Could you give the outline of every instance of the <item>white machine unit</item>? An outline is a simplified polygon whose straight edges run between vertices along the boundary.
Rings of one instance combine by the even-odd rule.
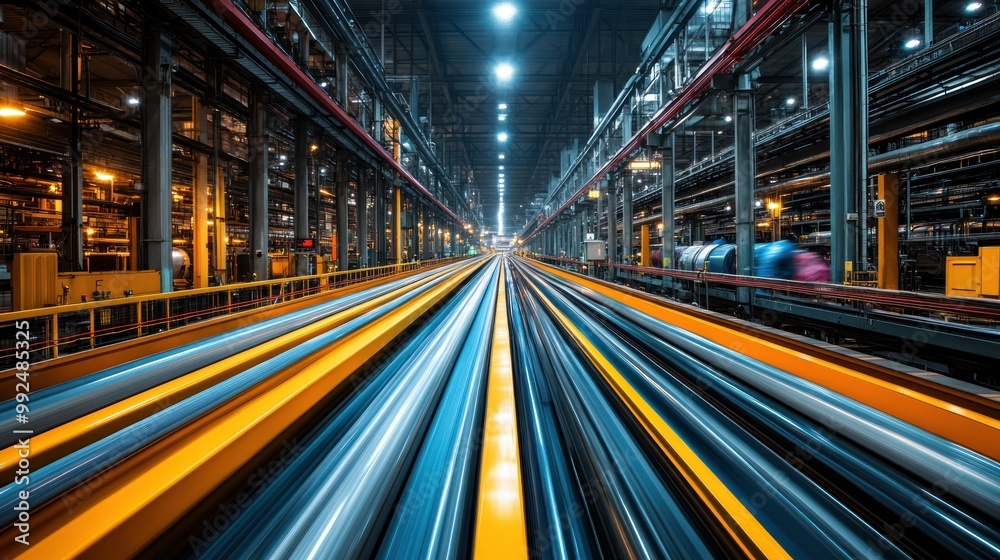
[[[588,240],[584,242],[584,260],[589,261],[601,261],[606,260],[606,242],[602,240]]]

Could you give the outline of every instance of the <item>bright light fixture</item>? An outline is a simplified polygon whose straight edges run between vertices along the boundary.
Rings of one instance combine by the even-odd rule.
[[[505,114],[501,114],[498,116],[498,120],[502,122],[502,121],[506,121],[507,117],[507,115]]]
[[[731,115],[727,115],[724,117],[724,121],[728,123],[731,122],[732,122],[733,119]]]
[[[504,178],[505,176],[505,174],[504,173],[500,173],[499,176],[499,178]]]
[[[500,154],[499,157],[500,160],[504,160],[505,159],[505,155],[504,154]]]
[[[904,43],[904,48],[911,50],[915,49],[921,44],[921,40],[917,38],[911,38]]]
[[[508,63],[504,62],[497,65],[495,69],[496,76],[499,81],[504,82],[511,80],[514,74],[514,67]]]
[[[506,168],[502,165],[500,166],[499,167],[500,170],[504,170]]]
[[[503,111],[508,109],[508,105],[505,103],[500,103],[498,107],[499,110]]]
[[[796,103],[796,99],[793,97],[788,97],[786,100],[786,105],[790,106],[794,106]]]
[[[140,104],[140,100],[136,97],[128,97],[126,101],[127,104],[131,106],[137,106]]]
[[[824,71],[828,69],[830,62],[828,58],[824,56],[819,56],[813,60],[811,65],[813,70],[818,71]]]
[[[328,87],[329,83],[326,81],[324,81],[319,84],[320,88],[324,88]]]
[[[11,107],[2,107],[0,110],[0,117],[18,117],[23,116],[27,113],[22,109]]]
[[[984,5],[980,2],[975,1],[968,4],[965,9],[966,12],[974,12],[979,10]]]
[[[507,141],[509,137],[507,133],[506,132],[502,132],[497,135],[497,137],[499,142],[505,142]]]
[[[516,6],[509,2],[504,2],[493,6],[493,15],[501,22],[506,23],[511,22],[517,12]]]

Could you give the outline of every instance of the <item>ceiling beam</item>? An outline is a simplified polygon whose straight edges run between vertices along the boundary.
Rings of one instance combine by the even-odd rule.
[[[589,21],[586,25],[586,32],[582,41],[576,42],[575,54],[566,58],[567,64],[562,71],[565,85],[558,100],[553,99],[553,104],[550,110],[550,116],[544,126],[546,138],[538,152],[538,156],[529,176],[529,184],[534,182],[541,164],[543,156],[551,144],[551,130],[553,122],[560,122],[560,118],[566,105],[573,86],[570,80],[576,67],[580,65],[590,43],[593,35],[600,21],[601,8],[593,7],[590,12]]]

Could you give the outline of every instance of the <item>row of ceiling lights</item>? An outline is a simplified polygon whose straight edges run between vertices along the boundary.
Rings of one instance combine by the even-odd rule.
[[[506,157],[502,149],[498,157],[501,162],[499,166],[498,183],[499,202],[498,217],[498,235],[503,235],[505,177],[503,161]],[[508,24],[512,22],[518,11],[517,7],[509,2],[502,2],[493,7],[493,16],[502,24]],[[509,83],[513,79],[516,68],[509,62],[505,61],[499,63],[494,69],[495,76],[499,84]],[[499,102],[498,107],[498,121],[504,124],[507,120],[509,106],[504,102]],[[509,134],[506,129],[506,125],[501,125],[497,135],[498,143],[505,144],[509,139]]]

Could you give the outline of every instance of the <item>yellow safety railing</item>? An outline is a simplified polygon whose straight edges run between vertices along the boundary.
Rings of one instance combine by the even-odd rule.
[[[276,279],[165,293],[123,297],[4,313],[0,313],[0,371],[14,367],[17,347],[18,332],[27,331],[32,363],[165,331],[208,319],[265,307],[319,294],[333,289],[462,260],[467,257],[452,257],[305,276]]]

